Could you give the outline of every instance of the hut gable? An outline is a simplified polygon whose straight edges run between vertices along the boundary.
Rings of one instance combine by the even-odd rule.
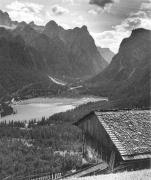
[[[108,134],[121,155],[123,160],[131,160],[138,159],[151,158],[151,114],[149,110],[137,111],[131,110],[133,111],[128,111],[108,112],[95,112],[95,114],[104,128]]]

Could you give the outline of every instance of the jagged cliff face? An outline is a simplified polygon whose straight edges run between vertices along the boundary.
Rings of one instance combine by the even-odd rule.
[[[96,47],[93,39],[88,32],[87,27],[83,26],[82,28],[77,28],[69,30],[64,29],[53,21],[50,21],[43,29],[41,32],[35,30],[34,26],[30,24],[28,25],[20,25],[14,30],[14,34],[17,35],[19,34],[25,40],[26,44],[31,46],[40,52],[43,58],[42,59],[45,63],[47,67],[48,74],[53,75],[58,78],[63,78],[64,80],[69,79],[75,79],[80,78],[78,79],[84,80],[90,78],[94,76],[103,70],[107,65],[107,64],[103,57],[99,53]]]
[[[27,46],[31,46],[37,50],[41,53],[41,60],[46,64],[48,74],[60,78],[69,79],[71,78],[73,80],[77,78],[83,80],[90,78],[101,72],[107,65],[107,64],[103,57],[99,53],[96,47],[93,39],[90,35],[88,31],[86,26],[81,27],[83,28],[78,28],[67,30],[64,29],[60,26],[54,21],[48,22],[45,27],[35,25],[34,22],[27,24],[24,22],[18,23],[11,20],[8,14],[1,11],[0,14],[0,24],[11,26],[15,24],[17,28],[13,32],[14,36],[20,35],[24,40]]]
[[[34,94],[32,93],[39,95],[40,90],[41,91],[49,91],[49,95],[58,95],[58,93],[62,92],[67,88],[54,83],[49,79],[48,74],[48,64],[44,61],[42,53],[32,46],[28,45],[20,35],[14,35],[11,30],[7,30],[4,28],[0,28],[0,102],[2,97],[6,97],[19,96],[23,97],[24,96],[31,96]]]
[[[119,52],[113,59],[111,63],[108,68],[104,71],[103,75],[107,78],[120,80],[124,80],[128,79],[134,74],[137,69],[138,68],[142,65],[148,64],[149,60],[150,62],[151,51],[150,53],[151,45],[151,31],[143,29],[136,29],[138,30],[134,30],[129,38],[123,40],[120,46]]]
[[[72,30],[66,30],[64,29],[53,21],[50,21],[45,27],[37,26],[32,22],[29,25],[24,22],[19,23],[17,22],[11,21],[7,13],[1,12],[1,19],[0,24],[11,27],[15,25],[15,28],[7,28],[7,30],[4,28],[0,28],[0,87],[1,91],[0,96],[4,93],[12,93],[25,86],[27,87],[38,82],[42,82],[52,88],[52,82],[50,82],[49,76],[57,78],[60,80],[64,80],[67,83],[72,83],[90,78],[94,76],[100,72],[105,68],[107,64],[98,52],[93,39],[88,32],[87,27],[83,26],[82,28],[76,28]],[[55,86],[51,89],[55,89],[60,88]]]
[[[7,26],[11,26],[12,24],[12,22],[8,14],[8,13],[5,12],[5,13],[0,10],[0,25]]]
[[[50,21],[45,27],[43,33],[47,35],[50,39],[55,39],[61,42],[63,47],[64,46],[66,50],[69,55],[69,63],[68,63],[72,68],[73,73],[77,71],[79,75],[79,77],[85,74],[86,77],[91,77],[100,72],[107,66],[107,64],[104,59],[98,52],[93,39],[90,35],[88,31],[86,25],[81,28],[76,28],[68,30],[65,30],[61,27],[57,25],[54,21]]]
[[[108,63],[110,63],[111,62],[113,57],[114,57],[115,54],[108,48],[104,48],[98,47],[97,48],[99,52],[102,56],[107,62]]]
[[[134,103],[136,105],[147,104],[149,107],[150,93],[150,71],[151,65],[150,67],[151,59],[151,31],[143,29],[134,30],[129,38],[123,40],[120,46],[119,53],[115,55],[112,61],[108,67],[101,73],[89,82],[87,85],[91,90],[90,91],[97,94],[104,94],[109,96],[113,99],[124,99],[123,104],[129,103],[129,105]]]
[[[47,81],[46,76],[42,73],[42,69],[44,69],[44,65],[42,61],[41,63],[40,55],[36,50],[31,47],[27,46],[26,45],[23,39],[19,36],[13,37],[10,32],[2,28],[0,28],[0,35],[1,33],[0,40],[0,85],[1,89],[7,93],[15,92],[16,91],[26,85],[33,83],[39,83],[37,82],[43,81],[43,82]],[[0,97],[4,94],[0,92]]]

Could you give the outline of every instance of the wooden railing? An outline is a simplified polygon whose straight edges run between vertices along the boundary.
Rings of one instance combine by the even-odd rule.
[[[24,177],[22,176],[15,177],[15,176],[8,177],[7,179],[6,178],[2,180],[56,180],[57,180],[61,179],[62,175],[61,173],[55,173],[57,174],[53,173],[39,173],[41,174],[37,174],[25,176]]]
[[[107,169],[108,167],[108,165],[104,162],[100,162],[102,163],[95,164],[83,169],[76,171],[76,172],[65,175],[64,175],[61,173],[43,173],[31,175],[26,176],[22,177],[24,176],[17,177],[13,176],[6,179],[6,178],[2,180],[61,180],[71,178],[80,177],[85,176],[89,174],[95,174],[97,172],[103,171]]]

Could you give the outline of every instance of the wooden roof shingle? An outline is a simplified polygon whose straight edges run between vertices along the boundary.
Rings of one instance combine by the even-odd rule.
[[[146,158],[151,158],[151,114],[150,110],[139,110],[141,111],[135,110],[130,110],[132,111],[128,111],[108,112],[95,112],[95,113],[103,127],[104,127],[106,131],[117,148],[121,155],[124,160],[138,159],[143,158],[146,154]]]

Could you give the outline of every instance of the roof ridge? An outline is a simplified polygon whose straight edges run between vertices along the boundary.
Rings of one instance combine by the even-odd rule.
[[[143,111],[151,112],[151,109],[144,109],[146,110],[140,109],[125,109],[121,110],[115,109],[111,109],[113,110],[96,110],[93,112],[98,113],[114,113],[118,112],[116,113],[121,112],[127,112],[125,111],[132,112],[130,111],[135,112],[145,112]]]

